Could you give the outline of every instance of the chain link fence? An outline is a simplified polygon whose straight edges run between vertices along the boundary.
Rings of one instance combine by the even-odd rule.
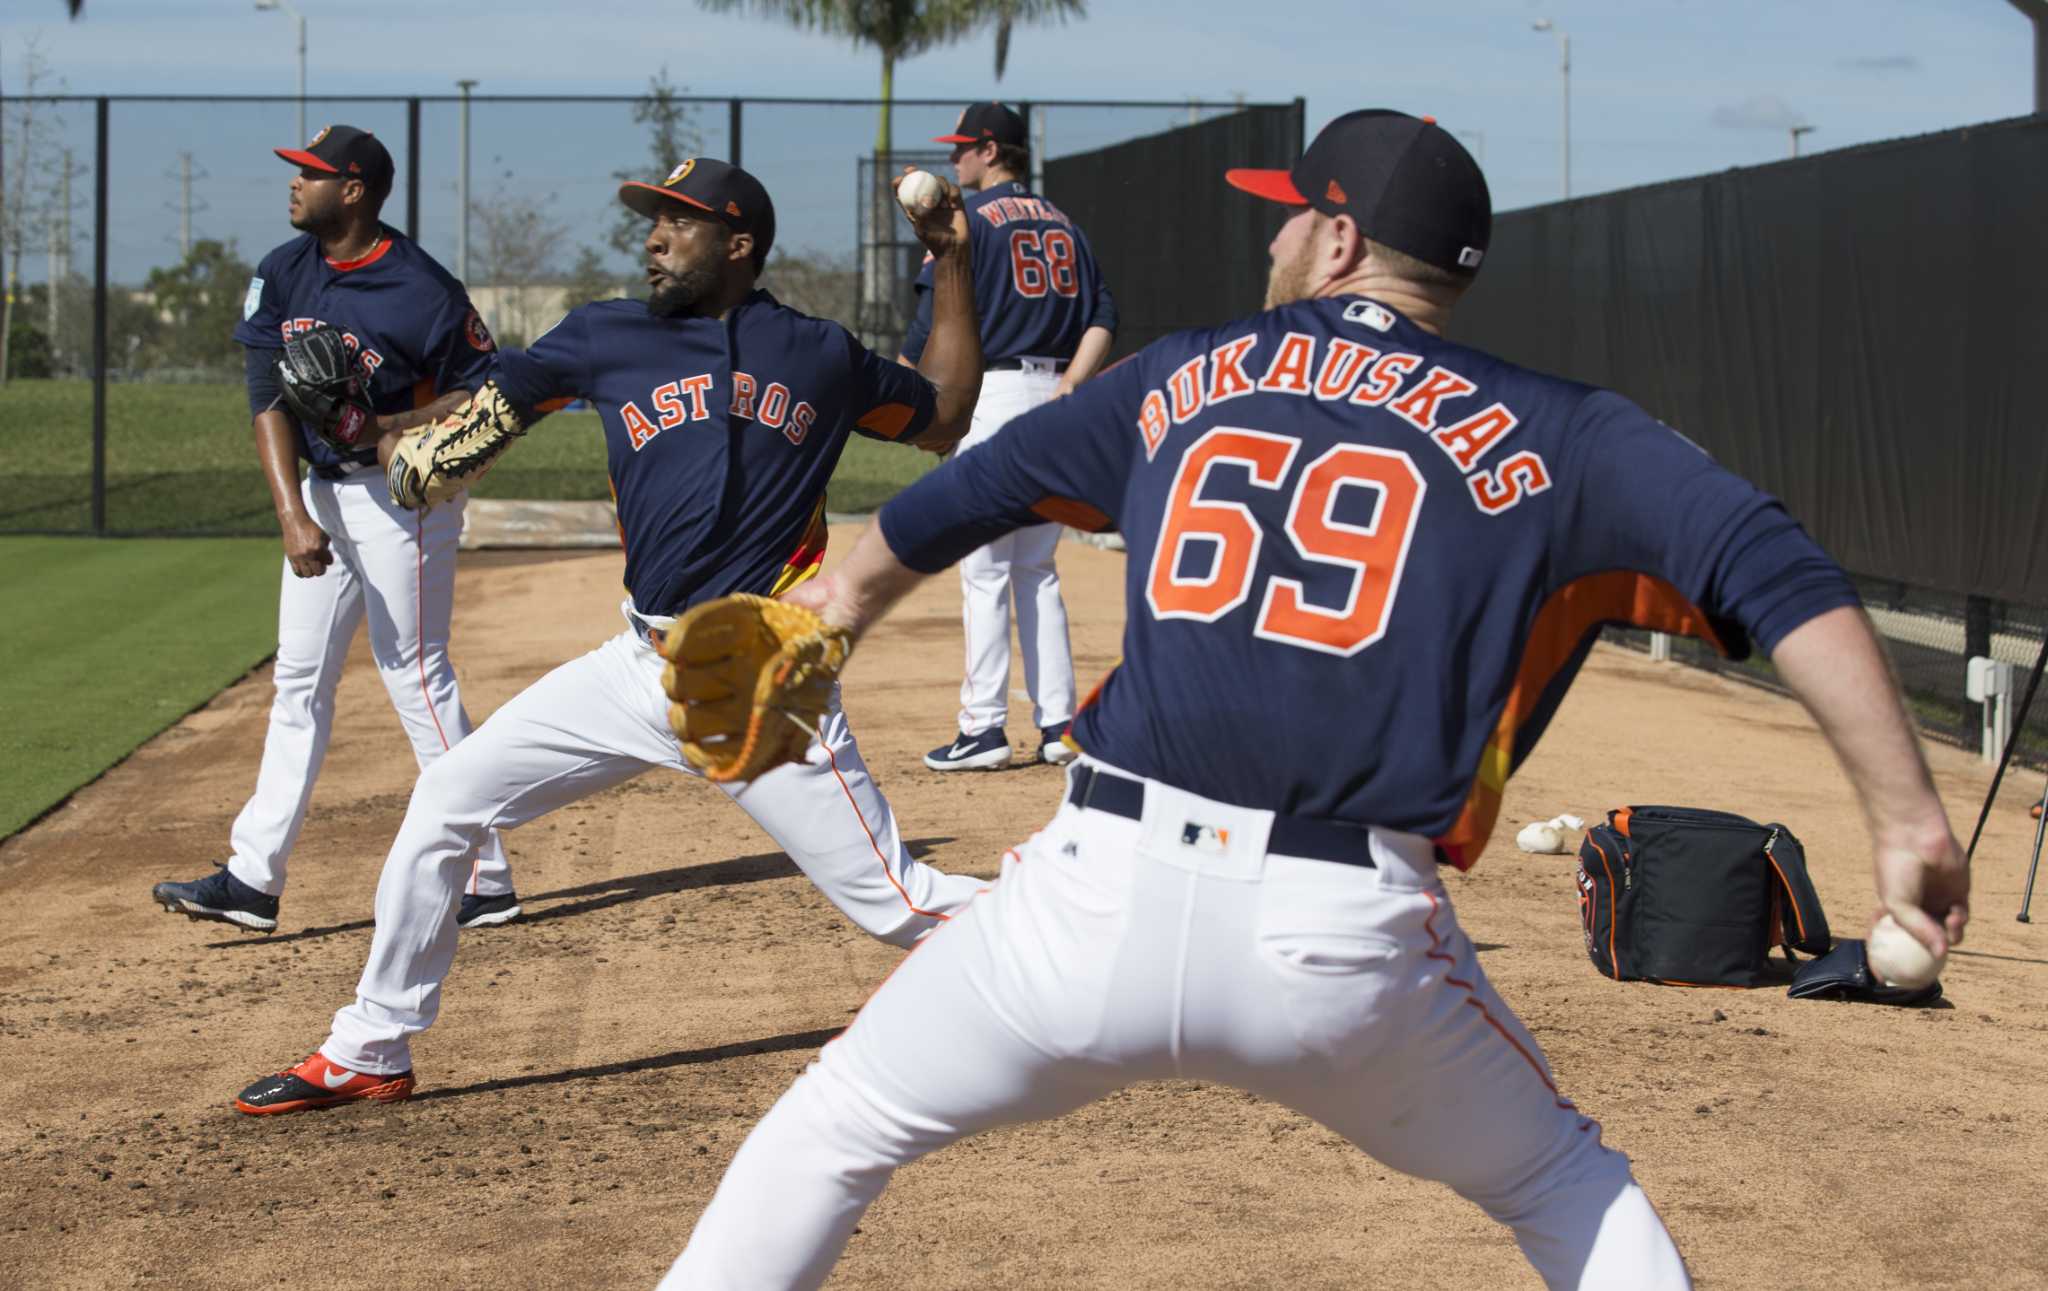
[[[2011,706],[2015,712],[2048,630],[2048,609],[1990,598],[1951,593],[1863,575],[1851,576],[1884,642],[1916,723],[1928,737],[1976,751],[1985,747],[1986,705],[1968,697],[1968,660],[1982,656],[2010,666]],[[1724,659],[1710,647],[1692,638],[1671,638],[1669,646],[1671,660],[1788,694],[1771,663],[1759,656],[1737,663]],[[2014,763],[2038,770],[2048,769],[2048,697],[2039,696],[2021,723]],[[1604,639],[1647,654],[1652,649],[1652,633],[1611,627],[1604,630]],[[1994,754],[2003,752],[2002,737],[1990,741]]]
[[[891,148],[879,148],[880,101],[696,97],[662,84],[637,97],[16,97],[1,99],[0,266],[5,272],[8,347],[0,383],[0,533],[275,534],[273,507],[253,450],[238,347],[230,340],[255,263],[293,236],[285,206],[294,169],[272,154],[338,122],[373,131],[392,153],[398,174],[383,216],[461,278],[501,343],[525,345],[576,302],[641,292],[641,223],[614,199],[621,178],[660,181],[685,156],[726,156],[759,175],[775,200],[779,232],[762,284],[794,307],[844,323],[885,354],[900,342],[922,253],[894,206],[889,182],[905,163],[944,170],[946,149],[929,141],[954,129],[961,102],[899,99],[890,107]],[[1236,103],[1025,103],[1040,162],[1158,134],[1236,110]],[[601,443],[595,434],[534,436],[480,490],[501,497],[606,497]],[[1174,271],[1164,263],[1127,267],[1138,276]]]

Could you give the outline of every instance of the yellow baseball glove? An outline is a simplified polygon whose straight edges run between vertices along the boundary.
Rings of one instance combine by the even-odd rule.
[[[406,435],[398,443],[386,468],[387,487],[394,503],[409,510],[422,510],[451,498],[484,475],[511,442],[525,433],[525,421],[493,380],[488,380],[472,398],[437,422]]]
[[[713,782],[752,780],[784,763],[802,761],[831,700],[832,689],[853,647],[850,635],[802,607],[756,595],[734,594],[691,608],[665,633],[661,653],[670,661],[662,682],[670,701],[669,719],[691,764]]]

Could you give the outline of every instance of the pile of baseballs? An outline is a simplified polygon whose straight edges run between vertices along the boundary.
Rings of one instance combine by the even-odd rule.
[[[1563,854],[1569,850],[1573,841],[1570,835],[1584,828],[1584,822],[1580,817],[1566,813],[1545,821],[1534,822],[1523,827],[1516,836],[1516,843],[1519,849],[1525,852],[1540,854]]]

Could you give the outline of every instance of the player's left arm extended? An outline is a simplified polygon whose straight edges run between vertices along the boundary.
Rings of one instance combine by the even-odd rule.
[[[968,227],[958,188],[948,184],[945,201],[913,223],[919,237],[933,254],[932,329],[915,367],[935,389],[935,411],[929,426],[909,442],[922,449],[942,450],[959,441],[968,432],[981,383],[983,360],[973,289]]]

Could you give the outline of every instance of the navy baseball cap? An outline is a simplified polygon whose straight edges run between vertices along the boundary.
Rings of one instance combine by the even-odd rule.
[[[628,180],[618,190],[619,200],[633,211],[651,219],[674,211],[678,204],[709,213],[734,230],[751,233],[755,240],[755,260],[764,261],[776,234],[773,205],[764,186],[748,172],[726,162],[710,158],[690,158],[677,165],[660,185]]]
[[[976,144],[989,141],[1012,146],[1027,146],[1028,130],[1024,119],[1005,105],[993,101],[976,103],[964,109],[952,134],[933,138],[935,143]]]
[[[347,178],[360,179],[373,193],[389,192],[395,173],[394,163],[388,151],[371,133],[346,125],[330,125],[322,129],[304,149],[277,148],[273,151],[281,158],[298,166]]]
[[[1231,169],[1224,176],[1231,185],[1269,200],[1293,206],[1310,206],[1328,216],[1350,215],[1367,238],[1444,269],[1477,270],[1490,243],[1491,195],[1480,168],[1458,141],[1431,118],[1378,109],[1350,112],[1325,125],[1292,170]]]

